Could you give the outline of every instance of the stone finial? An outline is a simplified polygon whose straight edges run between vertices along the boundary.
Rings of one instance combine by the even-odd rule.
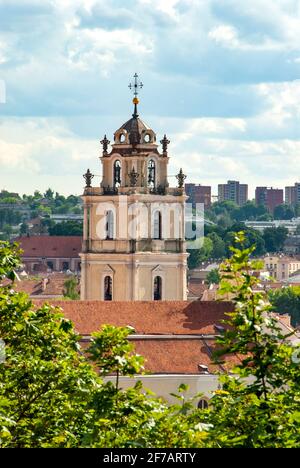
[[[91,181],[94,177],[94,176],[90,171],[88,168],[87,171],[83,176],[85,180],[86,184],[86,188],[92,187],[91,186]]]
[[[176,178],[178,181],[178,188],[183,188],[184,184],[184,182],[187,176],[183,173],[182,168],[180,168],[180,170],[178,174],[177,173]]]
[[[163,152],[164,155],[167,155],[168,145],[170,144],[170,140],[168,140],[167,136],[165,135],[167,134],[165,134],[163,139],[159,142],[162,144]]]
[[[107,138],[105,134],[103,140],[100,141],[101,145],[102,143],[103,149],[103,155],[107,155],[109,153],[107,152],[108,146],[110,142]]]

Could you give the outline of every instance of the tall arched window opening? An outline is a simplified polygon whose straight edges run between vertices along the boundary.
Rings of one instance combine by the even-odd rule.
[[[161,213],[160,211],[156,211],[155,210],[153,224],[154,222],[153,229],[153,238],[156,239],[162,239],[162,218]]]
[[[162,300],[162,279],[160,276],[156,276],[154,279],[153,300]]]
[[[156,172],[156,168],[154,160],[151,159],[148,164],[148,185],[150,188],[154,188],[155,186]]]
[[[121,162],[118,160],[117,159],[114,163],[113,179],[114,183],[114,188],[116,188],[120,187],[121,183]]]
[[[111,276],[106,276],[104,279],[104,300],[107,301],[112,301],[112,280]]]
[[[200,399],[197,405],[198,409],[208,409],[209,405],[207,400],[203,399]]]
[[[106,214],[106,239],[113,239],[114,237],[114,216],[113,211],[109,210]]]

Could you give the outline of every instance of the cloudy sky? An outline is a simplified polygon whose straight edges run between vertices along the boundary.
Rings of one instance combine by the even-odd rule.
[[[300,0],[292,0],[177,0],[47,0],[0,0],[0,188],[31,194],[34,189],[45,190],[49,186],[65,194],[81,193],[83,185],[82,175],[88,167],[99,177],[93,181],[100,183],[100,140],[106,132],[111,141],[113,132],[131,116],[132,108],[128,82],[136,71],[144,82],[139,109],[140,116],[156,131],[159,141],[165,132],[170,140],[170,174],[175,175],[181,166],[188,176],[188,181],[212,185],[214,194],[218,184],[232,178],[249,184],[251,196],[256,185],[279,187],[292,184],[300,179]]]

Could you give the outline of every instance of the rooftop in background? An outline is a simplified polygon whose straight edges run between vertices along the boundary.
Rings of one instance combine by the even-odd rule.
[[[19,243],[23,251],[22,257],[49,257],[54,258],[59,257],[70,258],[79,257],[79,253],[81,252],[82,242],[82,236],[23,236],[15,239],[15,241]]]
[[[54,301],[50,303],[63,308],[65,316],[72,320],[78,332],[83,335],[88,335],[100,328],[102,324],[113,324],[117,326],[132,326],[138,334],[155,334],[159,335],[170,334],[176,335],[185,334],[215,334],[214,325],[224,319],[226,312],[232,311],[234,305],[229,302],[197,302],[175,301],[137,301],[133,302],[87,301]]]
[[[52,305],[63,308],[64,316],[72,321],[76,329],[82,337],[82,345],[86,347],[92,332],[99,330],[103,324],[111,324],[117,326],[132,326],[137,334],[130,335],[129,340],[135,345],[135,350],[146,358],[146,370],[156,374],[203,374],[202,366],[207,368],[207,373],[214,373],[218,371],[226,371],[234,364],[239,362],[239,356],[230,356],[225,359],[225,364],[219,365],[211,364],[216,336],[225,328],[221,321],[227,318],[226,313],[233,310],[234,305],[229,302],[219,302],[151,301],[121,302],[89,301],[51,301]],[[283,333],[287,334],[291,331],[287,319],[283,318],[281,325]],[[42,300],[35,300],[34,304],[38,306],[42,304]]]
[[[40,298],[40,296],[44,300],[48,298],[54,298],[58,299],[63,296],[64,284],[66,280],[70,278],[70,275],[62,273],[53,273],[46,276],[34,276],[22,277],[21,275],[21,280],[14,283],[13,288],[18,292],[24,292],[28,294],[31,298]],[[10,284],[10,282],[6,280],[5,284]]]

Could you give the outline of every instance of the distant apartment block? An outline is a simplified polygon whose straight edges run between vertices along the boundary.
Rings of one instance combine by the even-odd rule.
[[[248,198],[248,184],[240,184],[239,181],[228,181],[227,184],[218,184],[218,200],[221,201],[226,201],[224,200],[232,201],[241,206],[247,202]]]
[[[295,235],[297,230],[297,228],[300,224],[300,217],[296,218],[294,218],[290,220],[284,220],[262,221],[245,221],[245,225],[261,232],[262,232],[267,228],[272,228],[285,227],[288,231],[289,235]]]
[[[295,183],[294,186],[291,186],[285,187],[285,203],[289,205],[295,205],[298,203],[300,203],[300,183]]]
[[[267,187],[256,187],[255,194],[255,200],[257,205],[263,205],[272,213],[273,213],[276,206],[283,204],[283,190],[281,189],[274,189],[272,186],[271,188]]]
[[[191,183],[187,183],[189,184],[185,184],[185,191],[187,196],[189,197],[187,201],[194,204],[199,203],[203,203],[205,207],[210,207],[211,203],[211,186],[195,185],[197,184]]]
[[[265,269],[269,272],[271,276],[280,281],[283,281],[289,278],[294,274],[300,270],[300,260],[293,258],[285,256],[266,256],[264,259],[264,263]]]

